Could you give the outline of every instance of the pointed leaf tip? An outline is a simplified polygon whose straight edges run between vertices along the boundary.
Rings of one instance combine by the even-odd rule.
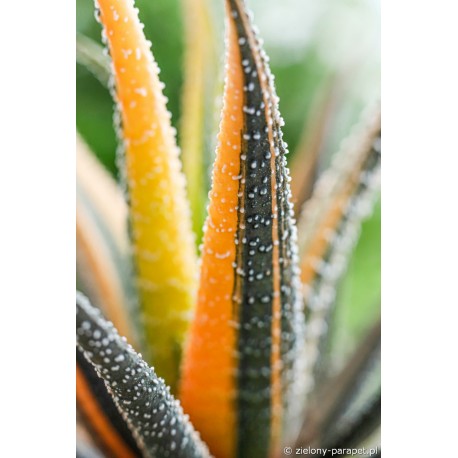
[[[187,179],[187,189],[192,212],[193,227],[197,244],[200,246],[210,184],[210,177],[209,170],[214,158],[218,125],[220,106],[222,87],[220,56],[222,51],[223,35],[220,30],[219,15],[215,14],[216,4],[211,0],[183,0],[183,13],[185,32],[184,80],[182,98],[182,115],[180,121],[180,142],[182,153],[183,170]]]
[[[153,456],[157,458],[175,457],[180,458],[209,458],[208,450],[184,415],[179,402],[174,399],[165,383],[126,342],[117,332],[112,324],[104,319],[99,311],[91,305],[85,296],[78,294],[76,300],[76,330],[77,344],[86,358],[94,367],[97,373],[105,382],[107,388],[121,414],[131,430],[145,456]]]
[[[226,4],[227,20],[227,53],[224,104],[217,152],[214,165],[209,210],[204,237],[199,295],[195,321],[192,326],[184,363],[181,397],[185,408],[215,454],[222,457],[265,457],[277,451],[285,433],[294,434],[298,406],[297,399],[301,392],[298,355],[303,337],[303,328],[295,226],[290,199],[289,176],[285,160],[286,149],[280,127],[283,122],[278,111],[278,101],[265,55],[251,23],[244,2],[229,0]],[[208,390],[202,382],[207,378],[212,380],[212,389]]]
[[[127,189],[131,233],[146,345],[146,356],[175,391],[181,354],[181,349],[195,301],[197,263],[188,202],[185,193],[185,180],[182,174],[174,132],[158,75],[159,71],[150,49],[151,42],[147,42],[133,0],[98,0],[100,17],[114,70],[115,93],[122,127],[119,131],[125,150],[120,156],[120,169],[124,172]]]

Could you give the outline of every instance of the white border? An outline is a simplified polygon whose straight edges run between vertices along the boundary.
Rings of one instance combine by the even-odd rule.
[[[458,219],[457,212],[458,155],[457,140],[458,75],[457,56],[458,35],[456,2],[441,1],[399,1],[382,3],[382,142],[383,149],[382,182],[382,396],[382,449],[385,457],[436,457],[457,455],[455,443],[458,383],[457,370],[458,304],[457,293],[458,281],[457,256]]]
[[[75,456],[75,407],[74,316],[75,258],[75,51],[75,3],[57,0],[45,2],[21,0],[2,2],[0,17],[0,146],[1,150],[0,163],[0,273],[1,329],[0,410],[2,419],[0,455],[8,457],[45,456],[49,458]]]

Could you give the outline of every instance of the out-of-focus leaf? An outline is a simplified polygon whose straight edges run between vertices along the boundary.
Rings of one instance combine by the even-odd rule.
[[[185,78],[182,99],[182,116],[180,124],[180,141],[182,152],[183,169],[187,179],[187,188],[193,219],[193,227],[197,243],[201,241],[210,177],[209,171],[215,152],[219,107],[219,93],[221,88],[220,77],[220,56],[222,49],[222,36],[220,32],[218,17],[210,0],[183,0],[183,13],[186,29]]]
[[[95,442],[95,438],[93,438],[91,434],[88,430],[86,424],[84,423],[80,413],[77,406],[76,413],[76,458],[102,458],[103,456],[102,452],[100,451]]]
[[[159,458],[173,457],[178,458],[209,458],[208,451],[184,414],[178,401],[173,398],[164,382],[116,331],[112,324],[104,319],[99,310],[93,307],[85,297],[78,293],[76,303],[76,332],[77,344],[89,363],[93,365],[97,373],[103,380],[114,402],[145,456]]]
[[[272,59],[270,63],[272,70],[275,75],[275,84],[280,100],[279,105],[285,121],[284,132],[284,137],[288,144],[290,151],[288,161],[293,160],[294,156],[298,150],[304,128],[304,124],[312,121],[310,117],[315,98],[315,94],[319,91],[322,85],[322,81],[328,79],[328,70],[323,65],[316,53],[310,50],[299,61],[293,60],[293,62],[287,64],[277,60]]]
[[[103,458],[101,454],[95,449],[86,443],[80,438],[78,438],[76,445],[76,458]]]
[[[104,54],[103,50],[104,48],[96,42],[89,38],[77,32],[76,39],[76,62],[86,67],[105,87],[109,88],[109,80],[111,75],[109,58]]]
[[[115,80],[115,94],[122,124],[119,134],[126,149],[119,159],[120,169],[123,170],[129,204],[130,225],[146,345],[148,360],[175,390],[181,354],[181,348],[188,326],[195,299],[197,264],[189,210],[185,194],[185,186],[174,135],[158,75],[158,69],[150,50],[150,44],[144,36],[137,11],[130,0],[99,0],[100,16],[112,60]]]
[[[76,122],[77,129],[81,136],[103,165],[110,173],[113,177],[117,177],[117,169],[115,164],[116,148],[116,138],[113,126],[113,102],[109,92],[84,66],[77,65],[76,89],[77,93]]]
[[[371,457],[380,457],[380,437],[381,415],[381,394],[379,390],[372,398],[368,401],[353,415],[338,421],[339,428],[336,428],[335,435],[324,439],[323,446],[329,450],[336,449],[360,449],[364,447],[369,452]],[[331,438],[332,442],[325,442]]]
[[[135,330],[135,325],[132,321],[133,299],[132,269],[130,259],[127,230],[127,208],[121,192],[114,181],[98,162],[81,139],[77,135],[77,197],[76,240],[77,275],[79,287],[96,303],[100,305],[106,315],[129,340],[133,345],[137,345],[137,336]]]
[[[342,364],[351,354],[369,329],[372,323],[380,312],[381,276],[381,201],[379,196],[372,215],[362,223],[360,236],[349,261],[348,268],[338,288],[335,307],[336,312],[331,325],[331,340],[328,347],[328,355],[329,361],[324,362],[329,373],[340,369]]]
[[[298,353],[303,343],[302,301],[298,276],[296,234],[290,199],[289,178],[285,157],[286,151],[280,127],[282,123],[278,110],[278,102],[267,61],[243,1],[227,1],[227,55],[225,91],[219,141],[214,167],[209,209],[204,236],[198,304],[185,355],[181,388],[181,398],[185,409],[215,455],[224,458],[240,457],[261,458],[278,454],[280,444],[296,432],[300,407],[296,401],[302,395]]]
[[[380,426],[381,420],[381,396],[380,392],[371,399],[358,410],[356,414],[348,418],[340,419],[338,431],[333,431],[335,436],[330,436],[335,442],[323,442],[328,444],[331,449],[339,449],[356,447],[376,430]]]
[[[328,446],[344,437],[360,420],[367,410],[371,410],[375,414],[376,410],[369,408],[380,389],[379,383],[380,351],[380,340],[381,336],[380,321],[378,319],[366,336],[362,339],[354,353],[348,360],[342,370],[329,379],[323,381],[322,385],[315,389],[313,398],[309,402],[307,413],[297,444],[301,446]],[[376,418],[370,417],[375,421],[371,424],[376,425]]]
[[[76,448],[76,458],[103,458],[103,455],[92,445],[86,442],[85,441],[84,439],[77,435]]]
[[[346,141],[341,150],[336,156],[330,169],[320,178],[312,197],[306,204],[299,223],[299,232],[301,267],[301,277],[304,288],[307,328],[306,346],[307,360],[307,384],[311,390],[319,356],[328,335],[329,323],[338,283],[345,269],[349,256],[358,236],[362,220],[370,213],[379,185],[380,163],[380,118],[378,111],[369,114]]]
[[[333,94],[332,79],[325,82],[319,89],[313,101],[311,112],[307,118],[299,145],[293,157],[291,165],[291,174],[292,178],[291,182],[292,200],[294,204],[296,217],[300,214],[304,204],[310,197],[316,180],[318,175],[318,169],[321,150],[328,125],[329,118],[332,111],[333,103]]]

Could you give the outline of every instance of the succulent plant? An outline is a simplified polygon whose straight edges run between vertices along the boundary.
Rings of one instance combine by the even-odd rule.
[[[274,81],[263,45],[244,0],[225,0],[226,32],[226,61],[221,119],[214,158],[211,136],[215,118],[210,101],[215,99],[217,82],[207,83],[208,66],[219,50],[204,39],[211,21],[205,1],[195,1],[188,11],[201,32],[192,36],[187,62],[189,74],[185,89],[181,157],[156,64],[132,0],[98,0],[96,10],[109,58],[84,36],[78,36],[78,59],[110,88],[115,102],[115,124],[119,140],[118,167],[121,172],[122,190],[101,167],[80,138],[77,147],[77,289],[77,354],[78,456],[263,458],[321,449],[338,449],[341,456],[353,448],[379,444],[372,436],[380,421],[380,392],[378,382],[379,322],[374,327],[342,369],[331,375],[326,370],[329,338],[337,288],[358,235],[362,220],[369,215],[378,193],[380,165],[380,120],[378,106],[368,110],[317,182],[318,154],[297,155],[291,179]],[[206,183],[210,186],[209,200],[202,232]],[[206,178],[206,166],[213,160],[211,180]],[[195,246],[203,237],[198,256]],[[371,456],[380,456],[379,448]]]

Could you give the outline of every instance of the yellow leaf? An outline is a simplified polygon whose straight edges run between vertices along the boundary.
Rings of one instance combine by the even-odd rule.
[[[125,148],[125,175],[129,204],[130,223],[140,300],[147,346],[147,357],[158,373],[174,388],[178,378],[178,371],[182,343],[187,329],[195,299],[197,265],[188,204],[185,195],[185,182],[181,170],[175,138],[158,74],[158,68],[150,50],[150,45],[143,33],[137,10],[131,0],[99,0],[100,16],[113,64],[116,93],[122,125],[122,136]]]

